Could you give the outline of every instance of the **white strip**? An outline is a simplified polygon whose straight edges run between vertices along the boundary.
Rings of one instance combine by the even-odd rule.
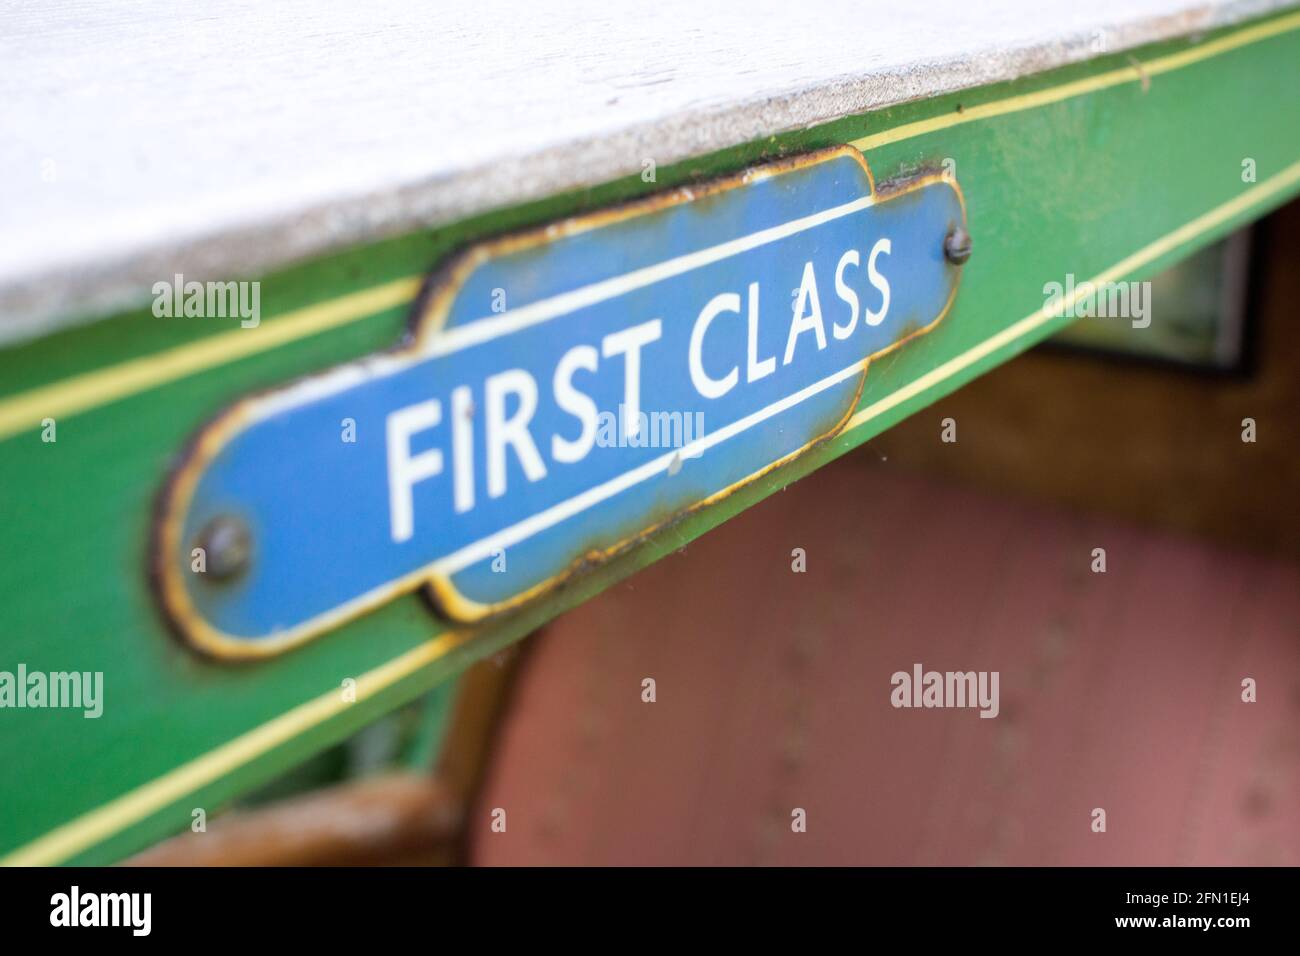
[[[871,195],[707,248],[686,254],[501,313],[483,317],[466,324],[438,332],[422,356],[441,356],[506,335],[658,282],[760,247],[865,209],[875,204],[876,196]]]
[[[557,504],[533,516],[434,562],[429,570],[445,577],[488,558],[498,549],[504,550],[596,505],[666,470],[675,458],[690,459],[717,445],[845,380],[863,369],[869,359],[861,359],[853,364],[679,449],[669,452],[617,477]]]

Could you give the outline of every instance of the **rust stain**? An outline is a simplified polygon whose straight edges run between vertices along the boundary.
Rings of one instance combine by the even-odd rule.
[[[950,268],[951,292],[941,312],[927,324],[908,318],[892,345],[863,359],[853,399],[836,415],[823,421],[804,445],[727,488],[684,506],[674,504],[627,523],[639,530],[621,529],[618,541],[589,541],[563,570],[504,602],[486,606],[467,600],[448,579],[433,577],[426,571],[415,572],[379,591],[370,599],[311,626],[302,625],[273,640],[248,641],[226,635],[209,625],[194,605],[181,576],[185,553],[180,538],[190,503],[204,469],[236,434],[257,418],[260,402],[293,386],[292,382],[245,396],[214,417],[196,433],[163,484],[157,497],[149,553],[149,578],[170,627],[191,646],[211,656],[224,659],[261,658],[281,653],[319,634],[338,627],[403,594],[421,589],[440,614],[452,621],[475,623],[520,607],[627,551],[839,435],[859,404],[870,363],[939,324],[955,297],[961,269]],[[865,156],[846,144],[750,167],[740,173],[703,183],[680,186],[649,196],[533,229],[481,241],[448,259],[429,276],[414,303],[406,336],[392,348],[376,355],[418,358],[429,339],[444,329],[456,297],[479,265],[499,256],[538,253],[557,239],[638,218],[682,203],[704,203],[703,209],[729,191],[775,175],[849,155],[862,166],[872,194],[891,203],[913,201],[923,187],[937,181],[947,182],[956,192],[964,214],[964,199],[955,180],[931,166],[877,186]],[[298,382],[330,374],[333,370],[301,377]]]

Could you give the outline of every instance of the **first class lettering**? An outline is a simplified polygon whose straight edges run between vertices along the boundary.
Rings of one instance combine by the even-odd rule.
[[[822,262],[805,261],[797,290],[764,287],[760,278],[742,288],[720,290],[703,303],[694,317],[685,355],[662,355],[664,317],[649,318],[566,350],[546,377],[520,367],[504,368],[479,382],[454,384],[447,399],[431,398],[393,410],[386,416],[385,433],[391,539],[398,544],[414,537],[416,521],[413,490],[419,482],[447,480],[455,513],[472,511],[481,493],[495,499],[508,494],[508,457],[513,455],[528,482],[542,482],[554,468],[580,464],[595,447],[600,409],[582,383],[587,376],[621,376],[619,421],[634,446],[649,390],[664,362],[682,364],[664,374],[679,374],[682,365],[703,406],[799,362],[801,355],[843,346],[846,365],[862,355],[849,344],[858,329],[883,323],[890,307],[891,289],[887,274],[892,240],[882,236],[864,249],[850,248]],[[541,389],[549,389],[555,406],[565,413],[567,428],[540,435],[534,424]],[[783,346],[767,355],[760,348],[760,328],[772,321],[788,323]],[[723,323],[738,323],[744,334],[717,335]],[[474,451],[481,440],[482,459]]]

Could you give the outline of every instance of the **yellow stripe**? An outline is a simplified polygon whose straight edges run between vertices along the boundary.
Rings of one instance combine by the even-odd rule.
[[[961,354],[940,365],[878,401],[858,411],[848,422],[846,430],[860,426],[902,403],[917,396],[1060,316],[1087,290],[1084,282],[1070,296],[1049,309],[1046,305]],[[1280,173],[1152,243],[1091,279],[1092,285],[1115,281],[1138,270],[1201,234],[1219,226],[1252,207],[1300,183],[1300,160]]]
[[[341,689],[334,689],[289,711],[211,751],[118,798],[51,831],[0,860],[3,866],[32,866],[57,864],[92,846],[288,741],[305,731],[355,705],[344,700]],[[468,636],[450,631],[364,674],[357,681],[356,696],[359,701],[422,669],[463,644]]]
[[[37,410],[30,396],[45,395],[46,409],[57,406],[66,416],[202,369],[340,325],[411,299],[418,288],[418,279],[406,279],[290,313],[268,326],[268,331],[284,325],[274,341],[262,336],[247,336],[248,346],[234,339],[248,330],[241,330],[99,372],[81,376],[0,403],[0,439],[11,433],[13,420],[28,421]],[[0,865],[48,865],[64,861],[288,741],[348,707],[334,689],[98,808],[74,819],[0,859]],[[1300,162],[1142,249],[1094,278],[1093,283],[1112,281],[1151,262],[1188,241],[1300,182]],[[1044,307],[852,416],[846,428],[855,428],[914,397],[1047,323],[1059,313]],[[358,679],[358,698],[379,691],[429,665],[465,642],[467,637],[453,631],[368,672]],[[1300,26],[1300,13],[1235,34],[1200,48],[1157,61],[1161,72],[1214,55],[1203,51],[1221,52]],[[972,119],[973,109],[957,116],[900,127],[913,135]],[[1025,103],[1033,94],[985,106],[1019,102],[1023,105],[984,115],[996,115],[1055,101],[1051,99]],[[895,131],[855,142],[860,150],[905,137],[881,140]],[[163,373],[151,378],[148,366],[170,360]],[[112,374],[132,368],[119,382]],[[40,416],[55,414],[41,409]]]
[[[0,401],[0,440],[38,425],[45,416],[56,419],[81,412],[214,367],[314,335],[390,308],[409,303],[419,290],[421,279],[413,276],[286,313],[278,319],[247,329],[241,328],[209,337],[199,341],[64,380]]]
[[[1126,83],[1140,82],[1142,78],[1168,72],[1200,61],[1295,29],[1300,26],[1300,13],[1293,13],[1275,20],[1239,31],[1185,51],[1154,59],[1148,62],[1117,69],[1047,89],[965,108],[961,113],[954,112],[903,125],[853,141],[852,145],[865,152],[881,146],[970,122],[1034,108]]]

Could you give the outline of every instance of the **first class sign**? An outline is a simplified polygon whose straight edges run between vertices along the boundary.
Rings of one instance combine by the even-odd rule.
[[[952,236],[965,236],[964,204],[955,182],[938,172],[901,180],[878,192],[861,153],[847,146],[753,168],[742,174],[471,247],[433,277],[417,305],[410,338],[399,348],[236,403],[199,432],[162,493],[154,544],[154,575],[164,609],[182,636],[214,656],[255,657],[282,651],[414,589],[424,588],[440,614],[455,622],[476,622],[520,605],[840,432],[857,406],[870,360],[938,324],[955,296],[962,256],[952,254]]]

